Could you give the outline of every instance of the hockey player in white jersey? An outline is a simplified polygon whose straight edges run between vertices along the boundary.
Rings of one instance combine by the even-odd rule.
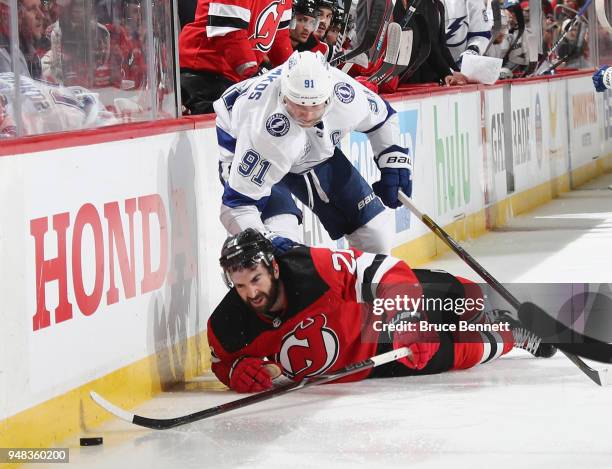
[[[21,135],[31,135],[54,132],[84,129],[119,123],[117,119],[104,106],[99,100],[97,94],[78,86],[64,87],[32,79],[23,75],[19,75],[19,108],[15,104],[15,78],[12,72],[0,73],[0,137],[9,137],[16,136],[16,108],[20,110],[20,119],[22,126]]]
[[[463,56],[467,54],[482,55],[485,51],[491,38],[491,29],[493,25],[493,15],[490,0],[443,0],[445,8],[446,36],[447,45],[455,61],[460,65]]]
[[[291,240],[299,242],[298,218],[302,216],[291,197],[291,193],[312,209],[332,238],[337,239],[345,235],[352,246],[368,252],[389,253],[392,241],[382,215],[385,206],[399,208],[398,189],[411,196],[411,158],[407,149],[399,146],[399,126],[397,114],[387,102],[338,69],[330,67],[321,53],[294,52],[285,64],[261,76],[234,85],[213,105],[217,114],[217,134],[221,157],[220,173],[224,188],[220,218],[226,229],[233,235],[249,227],[278,234],[271,242],[281,251],[291,245]],[[342,137],[353,130],[363,132],[368,135],[381,176],[372,189],[337,146]]]

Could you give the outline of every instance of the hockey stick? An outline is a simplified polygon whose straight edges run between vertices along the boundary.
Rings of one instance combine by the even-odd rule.
[[[517,20],[518,32],[515,38],[513,38],[508,50],[502,60],[505,62],[508,58],[513,49],[516,45],[521,37],[523,36],[525,28],[525,22],[523,10],[521,9],[520,5],[516,4],[511,6],[506,9],[513,12]]]
[[[379,83],[385,79],[392,71],[398,62],[400,50],[402,30],[399,24],[393,22],[388,25],[387,30],[387,42],[384,60],[382,64],[377,71],[368,78],[368,81],[374,83]]]
[[[376,41],[381,31],[381,27],[384,21],[384,17],[386,10],[386,0],[373,0],[372,8],[369,17],[367,15],[367,1],[361,0],[358,4],[357,16],[365,19],[365,29],[363,37],[360,43],[353,49],[339,56],[334,58],[330,61],[330,65],[334,66],[343,61],[347,61],[356,56],[369,50]],[[355,25],[361,29],[362,25]]]
[[[401,32],[401,36],[400,45],[400,50],[396,65],[391,71],[391,73],[382,81],[385,82],[389,81],[404,71],[405,71],[409,64],[411,59],[413,42],[413,29],[409,29]]]
[[[305,379],[299,382],[293,382],[265,391],[197,412],[178,417],[157,419],[136,415],[118,407],[108,401],[94,391],[90,391],[90,396],[97,404],[116,417],[139,426],[159,430],[163,430],[198,421],[267,400],[308,387],[326,383],[360,372],[379,366],[404,357],[411,357],[413,353],[406,347],[402,347],[347,366],[333,373]]]
[[[482,54],[484,57],[488,51],[496,38],[502,30],[501,9],[499,1],[493,0],[491,4],[493,15],[493,25],[491,29],[491,38],[485,50]]]
[[[400,76],[400,82],[401,82],[411,77],[429,56],[431,49],[431,41],[427,29],[427,25],[424,18],[418,15],[415,19],[415,24],[417,25],[420,41],[420,46],[415,57],[411,64],[406,68],[401,68],[397,71]]]
[[[563,57],[558,57],[555,61],[551,63],[547,60],[538,66],[538,67],[534,73],[535,76],[539,76],[549,74],[557,68],[569,60],[578,56],[583,52],[584,40],[587,27],[588,29],[588,24],[579,24],[580,31],[577,42],[575,48],[569,48],[567,53]],[[545,63],[548,63],[548,67],[544,68]]]
[[[366,53],[362,53],[346,61],[341,70],[346,74],[351,69],[354,64],[358,65],[364,68],[367,68],[369,63]]]
[[[519,316],[523,321],[523,317],[531,315],[540,321],[543,316],[548,316],[542,309],[531,303],[525,303],[523,304],[487,271],[468,253],[447,233],[427,215],[420,212],[406,195],[400,189],[398,197],[401,203],[416,216],[453,251],[479,275],[514,308],[519,312]],[[584,373],[592,380],[600,386],[604,385],[607,374],[607,369],[602,371],[596,370],[590,367],[566,348],[566,344],[556,343],[554,344]],[[549,317],[559,328],[567,330],[568,328]],[[550,335],[551,329],[544,336]]]
[[[343,6],[344,16],[344,20],[345,22],[343,30],[338,36],[335,44],[333,50],[332,57],[335,57],[342,49],[348,31],[349,23],[349,17],[350,9],[352,4],[352,0],[344,0]]]
[[[548,60],[554,54],[568,33],[578,20],[581,20],[582,15],[586,12],[586,10],[589,6],[593,0],[587,0],[584,4],[578,11],[576,15],[564,30],[561,35],[548,53],[547,56]]]
[[[392,13],[393,9],[393,4],[391,0],[386,0],[386,7],[384,15],[384,19],[382,24],[381,29],[378,34],[376,42],[368,52],[369,59],[371,63],[377,63],[383,51],[383,47],[385,43],[385,38],[388,31],[388,27]]]

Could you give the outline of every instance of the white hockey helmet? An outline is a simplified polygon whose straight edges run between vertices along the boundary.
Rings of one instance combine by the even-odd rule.
[[[328,102],[331,96],[333,87],[332,80],[332,74],[329,64],[324,56],[319,52],[314,53],[309,51],[301,52],[295,51],[284,64],[281,77],[281,96],[288,99],[296,104],[309,106],[313,106]]]

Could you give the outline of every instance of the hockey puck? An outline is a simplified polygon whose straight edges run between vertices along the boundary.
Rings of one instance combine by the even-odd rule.
[[[95,446],[102,445],[103,443],[103,437],[81,437],[80,440],[80,446]]]

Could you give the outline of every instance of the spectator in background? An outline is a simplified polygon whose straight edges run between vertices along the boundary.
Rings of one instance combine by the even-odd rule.
[[[111,113],[107,111],[98,99],[97,94],[81,87],[61,87],[22,76],[19,83],[21,135],[31,135],[52,132],[69,131],[114,124],[118,122]],[[13,101],[15,97],[15,79],[12,72],[0,73],[0,134],[4,132],[5,136],[15,136],[15,119]]]
[[[16,128],[15,123],[13,117],[9,112],[8,105],[8,98],[4,94],[0,93],[0,139],[14,137],[16,136]]]
[[[318,27],[318,8],[317,3],[313,0],[295,0],[293,7],[293,14],[289,32],[293,49],[300,52],[309,51],[315,52],[319,51],[325,56],[327,56],[329,49],[328,45],[320,41],[314,34]]]
[[[509,3],[506,7],[505,11],[508,17],[509,33],[507,37],[507,44],[504,45],[503,65],[500,74],[500,79],[507,79],[516,76],[522,76],[529,67],[529,55],[528,42],[526,39],[524,31],[521,31],[520,23],[526,22],[524,11],[518,3]]]
[[[43,78],[50,82],[69,86],[78,85],[90,88],[102,87],[111,85],[111,77],[109,61],[110,57],[110,34],[107,28],[102,24],[97,22],[91,10],[87,8],[86,0],[69,0],[61,7],[58,19],[51,28],[51,48],[43,57]]]
[[[492,38],[492,42],[485,56],[503,59],[506,55],[510,47],[512,38],[509,31],[509,16],[507,10],[503,9],[501,11],[501,30],[496,36]]]
[[[44,34],[44,14],[40,0],[18,0],[17,5],[19,45],[17,60],[17,73],[37,79],[41,77],[41,62],[38,53],[38,43]],[[12,60],[10,54],[10,21],[8,0],[0,0],[0,72],[12,71]]]
[[[556,23],[552,14],[547,14],[543,21],[543,46],[542,50],[545,57],[547,56],[553,45],[556,41],[558,37],[559,31],[559,25]]]
[[[564,63],[563,67],[568,68],[585,68],[592,65],[588,62],[587,35],[586,25],[578,21],[571,25],[572,19],[567,19],[563,22],[561,30],[563,31],[567,30],[567,33],[559,45],[556,54],[559,59],[564,59]]]
[[[459,72],[454,60],[446,44],[445,15],[444,5],[438,0],[422,0],[417,11],[408,24],[415,32],[413,38],[413,54],[425,43],[430,42],[430,51],[428,57],[413,75],[402,79],[402,83],[440,83],[450,86],[462,85],[467,83],[466,77]],[[403,21],[407,11],[408,0],[399,0],[395,3],[393,14],[395,21]]]
[[[486,49],[491,38],[491,30],[493,23],[493,15],[490,3],[479,0],[443,0],[445,11],[446,44],[459,69],[464,55],[482,55]]]
[[[110,56],[111,84],[125,90],[144,87],[146,83],[146,76],[147,70],[144,51],[145,35],[144,24],[140,0],[124,0],[122,6],[120,20],[106,25],[110,35],[110,43],[111,51]]]
[[[331,22],[324,39],[328,46],[330,51],[328,55],[328,61],[332,59],[333,50],[335,46],[339,36],[343,31],[345,27],[347,20],[345,17],[345,13],[343,8],[339,6],[336,6]]]
[[[326,35],[332,20],[335,8],[337,4],[335,0],[318,0],[318,6],[317,11],[318,25],[317,29],[312,34],[320,41],[324,41]]]
[[[200,114],[213,112],[212,103],[221,96],[226,89],[236,83],[257,74],[266,57],[273,66],[279,65],[286,61],[292,52],[288,29],[291,18],[291,1],[280,2],[272,0],[199,0],[194,21],[183,28],[179,38],[179,54],[181,73],[181,88],[182,102],[190,114]]]

